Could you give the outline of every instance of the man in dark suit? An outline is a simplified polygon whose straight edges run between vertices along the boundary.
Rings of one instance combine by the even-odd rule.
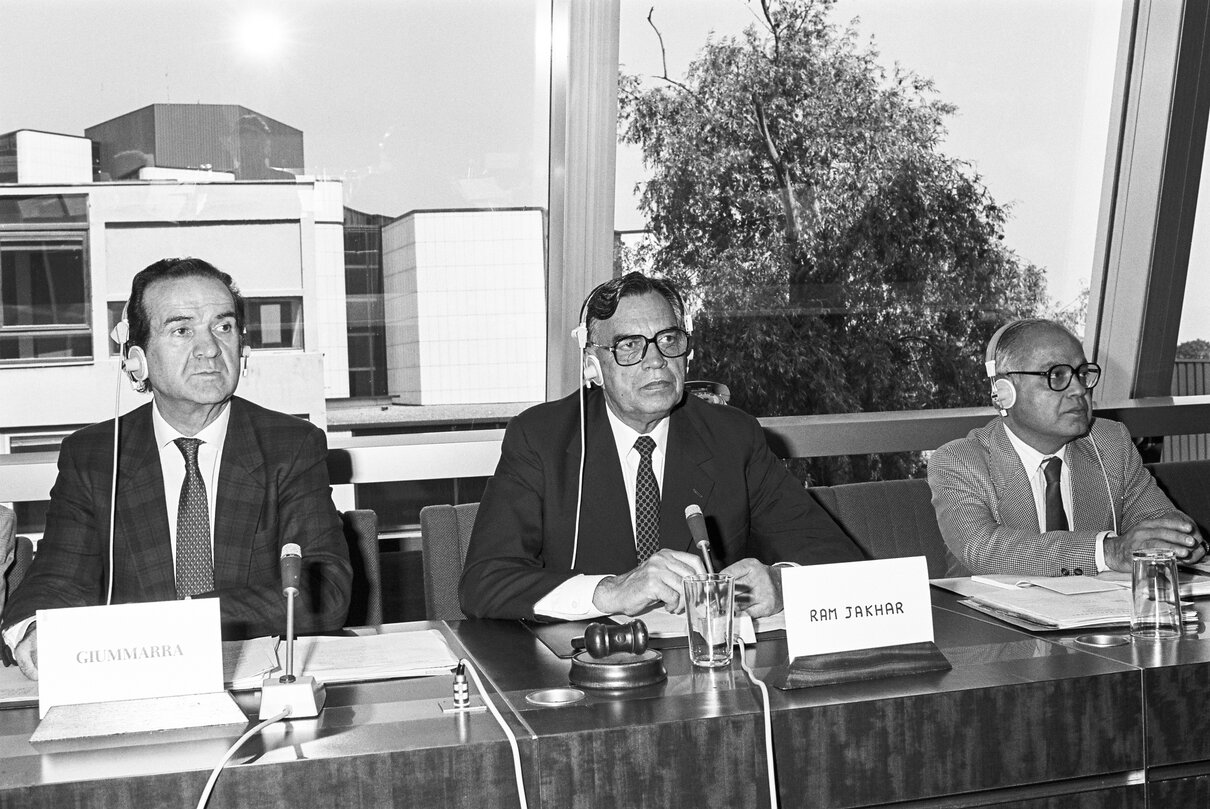
[[[1100,379],[1100,366],[1087,361],[1079,341],[1060,324],[1033,318],[1006,324],[990,340],[986,360],[993,402],[1002,416],[937,450],[930,458],[928,476],[940,530],[950,552],[950,575],[993,574],[1072,575],[1131,570],[1131,552],[1148,546],[1173,548],[1179,561],[1199,562],[1206,552],[1195,523],[1175,508],[1148,473],[1123,424],[1092,416],[1091,391]]]
[[[498,618],[578,619],[618,613],[636,615],[658,605],[680,611],[683,577],[704,572],[683,517],[687,505],[698,504],[706,518],[718,568],[734,577],[741,607],[755,618],[781,611],[780,574],[771,565],[860,560],[861,553],[770,451],[757,421],[738,410],[682,395],[690,336],[684,331],[684,304],[670,283],[633,273],[598,286],[585,302],[584,321],[577,335],[583,348],[584,380],[601,385],[555,402],[539,405],[517,416],[506,431],[500,462],[480,504],[459,588],[463,610],[469,615]],[[581,482],[581,406],[586,443]]]
[[[109,525],[114,421],[81,429],[63,441],[44,534],[29,572],[13,595],[5,614],[4,637],[27,676],[36,677],[36,628],[32,621],[38,609],[196,597],[219,597],[224,638],[236,639],[282,632],[286,619],[277,562],[286,543],[300,544],[304,568],[295,624],[302,633],[340,629],[348,609],[351,569],[339,519],[331,501],[323,431],[300,419],[265,409],[233,396],[238,381],[244,326],[243,301],[229,276],[200,259],[164,259],[136,274],[128,304],[129,340],[125,367],[139,390],[151,390],[154,401],[122,417],[112,549]]]

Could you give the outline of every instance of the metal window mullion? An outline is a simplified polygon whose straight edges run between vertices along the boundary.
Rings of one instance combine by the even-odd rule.
[[[1100,299],[1087,340],[1091,356],[1107,369],[1098,399],[1116,401],[1141,396],[1169,394],[1182,308],[1210,102],[1210,46],[1210,6],[1204,3],[1140,0],[1128,10],[1135,14],[1125,50],[1127,86],[1118,149],[1111,157],[1105,188],[1111,189],[1111,203],[1102,208],[1101,236],[1093,287]]]

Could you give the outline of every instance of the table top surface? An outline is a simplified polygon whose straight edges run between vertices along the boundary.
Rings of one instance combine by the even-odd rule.
[[[703,719],[757,715],[761,710],[758,694],[736,662],[723,670],[694,669],[684,648],[663,650],[667,681],[623,693],[587,692],[584,700],[559,707],[534,705],[525,696],[542,689],[568,687],[569,661],[556,656],[521,622],[469,620],[446,623],[418,622],[383,626],[379,631],[404,631],[435,628],[443,633],[454,655],[471,660],[522,746],[557,736]],[[776,715],[867,703],[1013,688],[1047,687],[1084,678],[1125,677],[1132,688],[1142,689],[1138,670],[1202,664],[1210,660],[1206,623],[1178,642],[1093,648],[1076,643],[1077,633],[1030,634],[963,607],[953,594],[933,589],[934,638],[953,670],[861,682],[782,691],[770,688],[771,708]],[[278,723],[241,746],[232,763],[249,767],[380,753],[433,753],[471,745],[504,746],[507,738],[489,713],[453,714],[443,712],[438,702],[451,696],[453,677],[440,676],[328,686],[327,703],[320,717]],[[38,723],[36,708],[0,710],[0,791],[39,785],[211,769],[245,728],[221,727],[92,739],[50,752],[36,748],[28,740]],[[786,661],[785,640],[763,639],[746,654],[759,678]],[[257,694],[253,691],[236,697],[250,717],[255,717]],[[1210,618],[1210,601],[1199,605],[1203,618]]]

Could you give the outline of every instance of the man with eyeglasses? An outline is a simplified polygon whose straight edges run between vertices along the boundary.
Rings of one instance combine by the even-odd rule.
[[[632,273],[599,286],[586,300],[577,338],[582,348],[583,380],[595,385],[554,402],[538,405],[515,417],[506,431],[500,461],[480,503],[460,585],[461,606],[468,616],[572,621],[619,613],[636,616],[656,606],[682,611],[682,578],[705,571],[686,524],[685,507],[696,503],[706,517],[716,569],[733,575],[741,608],[755,618],[781,611],[780,575],[773,565],[860,560],[862,554],[769,449],[758,421],[740,411],[683,394],[689,344],[681,296],[669,282]]]
[[[1142,547],[1169,547],[1181,561],[1198,562],[1207,552],[1195,522],[1176,509],[1151,478],[1123,424],[1092,416],[1091,392],[1101,378],[1100,365],[1087,361],[1080,342],[1059,323],[1031,318],[1006,324],[990,340],[986,363],[993,403],[1002,415],[963,438],[944,445],[929,458],[929,481],[940,528],[950,553],[950,575],[991,574],[1074,575],[1131,570],[1131,552]]]

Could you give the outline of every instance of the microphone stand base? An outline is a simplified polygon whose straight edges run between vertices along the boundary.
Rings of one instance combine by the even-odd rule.
[[[309,718],[318,716],[326,701],[326,690],[324,685],[310,676],[300,676],[290,683],[281,683],[278,675],[271,675],[265,678],[262,686],[259,719],[267,719],[288,708],[287,719]]]

